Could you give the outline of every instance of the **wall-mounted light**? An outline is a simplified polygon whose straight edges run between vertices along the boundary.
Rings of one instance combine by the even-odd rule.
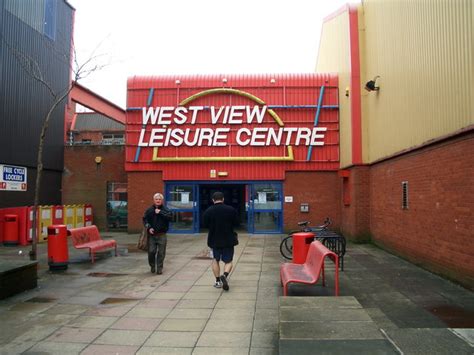
[[[273,78],[271,78],[270,82],[271,84],[275,84],[276,80]]]
[[[373,80],[369,80],[366,84],[365,86],[365,90],[370,91],[368,92],[375,91],[379,91],[380,87],[379,86],[378,79],[381,77],[379,76],[375,76]]]
[[[175,82],[176,85],[180,85],[180,81],[178,78]]]
[[[227,78],[223,78],[222,81],[224,84],[227,83]]]
[[[99,171],[101,166],[102,160],[103,160],[101,156],[96,156],[94,159],[94,160],[96,164],[96,170]]]

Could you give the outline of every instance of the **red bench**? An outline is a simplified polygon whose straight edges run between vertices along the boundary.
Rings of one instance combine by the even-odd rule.
[[[313,241],[309,248],[305,263],[301,264],[285,263],[280,266],[280,273],[281,281],[283,288],[283,295],[287,297],[288,289],[288,285],[290,282],[306,284],[316,284],[318,281],[321,274],[322,274],[322,282],[325,287],[324,261],[327,256],[335,263],[335,296],[338,296],[339,291],[338,268],[338,255],[328,249],[318,241]]]
[[[94,225],[89,226],[81,227],[68,230],[68,235],[72,237],[73,246],[78,249],[88,248],[91,258],[93,264],[95,260],[95,252],[101,250],[114,247],[115,249],[115,256],[117,256],[117,245],[116,241],[112,239],[106,240],[101,239],[98,228]]]

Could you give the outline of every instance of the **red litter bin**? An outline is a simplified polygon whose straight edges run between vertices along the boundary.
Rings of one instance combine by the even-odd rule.
[[[305,232],[300,232],[292,234],[293,250],[293,257],[292,261],[296,264],[303,264],[306,260],[307,255],[311,242],[313,242],[315,236],[313,233]]]
[[[19,239],[18,220],[18,216],[13,214],[7,214],[5,215],[4,216],[4,233],[3,242],[5,246],[14,246],[19,244]]]
[[[48,231],[48,264],[50,270],[66,270],[68,267],[69,258],[67,238],[67,229],[66,225],[52,225],[47,227]]]

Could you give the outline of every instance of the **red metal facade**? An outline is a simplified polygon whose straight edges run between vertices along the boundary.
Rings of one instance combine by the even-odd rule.
[[[286,171],[333,171],[339,169],[339,143],[338,80],[336,75],[322,74],[266,74],[264,75],[212,75],[133,77],[128,80],[128,89],[126,129],[126,152],[125,163],[126,171],[163,171],[163,180],[284,180]],[[239,129],[246,129],[250,132],[257,128],[313,128],[322,87],[324,87],[317,127],[327,127],[323,140],[324,146],[313,146],[310,159],[308,161],[308,145],[292,145],[293,160],[288,159],[289,149],[285,145],[249,146],[241,146],[236,143],[236,134]],[[153,161],[154,147],[138,147],[141,134],[149,135],[153,128],[168,129],[179,128],[183,130],[189,128],[195,133],[198,129],[209,128],[216,129],[230,127],[225,146],[163,146],[156,149],[155,156],[160,158]],[[197,97],[183,107],[202,106],[206,108],[199,115],[195,123],[178,125],[173,122],[168,125],[143,125],[142,108],[153,107],[178,107],[185,99],[207,90],[224,88],[237,90],[251,95],[251,97],[230,92],[217,92]],[[264,105],[273,110],[283,123],[278,125],[276,119],[267,110],[262,122],[243,123],[231,125],[220,122],[212,124],[209,107],[245,106],[254,107]],[[210,171],[225,172],[226,176],[211,177]],[[275,158],[282,157],[281,161],[264,161],[270,157]],[[191,161],[173,161],[174,158],[187,159]],[[218,159],[206,162],[206,158]],[[231,160],[239,157],[237,162]]]

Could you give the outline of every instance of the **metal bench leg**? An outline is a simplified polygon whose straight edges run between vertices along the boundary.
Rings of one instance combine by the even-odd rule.
[[[324,261],[323,259],[322,269],[321,267],[322,279],[322,283],[324,287],[325,285],[325,276],[324,265]]]

